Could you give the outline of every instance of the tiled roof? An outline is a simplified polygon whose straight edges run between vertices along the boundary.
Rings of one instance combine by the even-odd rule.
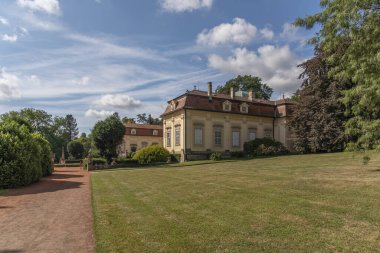
[[[283,99],[275,101],[271,101],[267,100],[254,98],[252,100],[247,97],[243,97],[235,96],[233,100],[229,95],[223,94],[213,94],[211,102],[210,100],[209,102],[208,93],[204,91],[193,90],[186,93],[168,102],[169,104],[166,109],[163,115],[166,115],[182,109],[189,109],[210,111],[221,112],[227,112],[223,110],[223,103],[227,100],[231,102],[231,111],[226,113],[234,113],[247,115],[260,116],[273,117],[284,116],[283,114],[279,114],[276,107],[280,105],[289,104],[295,103],[287,99]],[[242,113],[240,110],[240,105],[245,102],[248,106],[248,113]],[[175,101],[176,105],[175,109],[172,110],[170,102]]]
[[[126,122],[125,127],[129,128],[144,129],[155,129],[160,130],[158,129],[163,129],[163,126],[161,125],[156,125],[140,124],[131,123],[127,123]]]

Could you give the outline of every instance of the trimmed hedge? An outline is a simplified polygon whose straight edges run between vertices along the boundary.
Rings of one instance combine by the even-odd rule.
[[[134,155],[133,159],[138,161],[140,165],[141,164],[148,164],[160,162],[167,162],[169,158],[170,160],[170,155],[169,151],[162,147],[157,145],[152,145],[141,149]]]
[[[260,138],[244,143],[244,152],[249,155],[259,156],[274,155],[281,155],[285,154],[289,152],[281,142],[275,141],[269,138]]]
[[[35,133],[34,132],[33,137],[37,143],[38,142],[41,148],[41,161],[40,165],[42,170],[42,176],[47,176],[52,174],[53,170],[52,155],[52,151],[49,142],[39,134]]]
[[[46,147],[40,144],[40,136],[33,135],[28,127],[24,125],[21,125],[15,121],[5,121],[0,123],[0,188],[12,188],[26,185],[38,181],[43,174],[43,170],[42,167],[47,170],[48,163],[46,159]]]

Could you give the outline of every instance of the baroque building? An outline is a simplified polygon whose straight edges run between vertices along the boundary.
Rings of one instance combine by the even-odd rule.
[[[135,152],[144,147],[152,145],[158,145],[162,146],[163,142],[163,129],[161,125],[146,125],[142,124],[127,123],[125,126],[125,134],[123,138],[122,142],[118,147],[118,153],[119,157],[127,157],[130,153]]]
[[[291,108],[294,103],[288,99],[283,99],[271,101],[255,98],[255,94],[252,92],[235,91],[231,89],[230,95],[213,93],[212,90],[212,83],[208,82],[208,91],[200,91],[195,89],[187,92],[169,101],[166,109],[162,116],[163,118],[163,146],[172,153],[181,154],[181,160],[187,160],[204,159],[212,152],[220,152],[228,155],[230,152],[239,151],[243,151],[244,142],[258,138],[271,138],[284,144],[288,149],[292,150],[291,134],[287,126],[287,120],[291,113]]]

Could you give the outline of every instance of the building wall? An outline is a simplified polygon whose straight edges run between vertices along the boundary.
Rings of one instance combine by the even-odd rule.
[[[162,136],[145,136],[129,135],[125,135],[122,142],[119,146],[118,151],[119,156],[125,157],[123,156],[125,156],[131,152],[131,144],[137,145],[137,150],[141,149],[142,147],[142,143],[146,141],[148,147],[153,144],[157,144],[158,145],[163,146],[163,140]]]
[[[269,117],[264,117],[227,113],[203,111],[186,109],[186,114],[184,109],[172,114],[164,116],[164,145],[171,153],[179,153],[183,150],[195,152],[217,151],[221,152],[230,151],[242,151],[244,143],[249,140],[249,132],[256,129],[256,138],[263,138],[269,133],[269,137],[273,137],[287,146],[289,136],[286,124],[286,117],[274,119]],[[203,134],[202,138],[203,142],[199,146],[195,142],[195,128],[201,128]],[[221,141],[221,145],[215,145],[214,140],[215,128],[221,128],[222,132]],[[175,146],[175,126],[181,126],[181,140],[180,145]],[[238,146],[233,146],[232,129],[240,133],[240,140]],[[171,146],[167,147],[167,131],[171,131]],[[186,146],[185,148],[183,140],[186,138]]]

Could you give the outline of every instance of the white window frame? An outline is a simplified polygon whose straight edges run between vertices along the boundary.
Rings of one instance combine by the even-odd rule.
[[[158,130],[153,130],[153,135],[156,136],[158,135]]]
[[[197,145],[203,145],[203,127],[201,126],[195,126],[194,129],[194,144]]]
[[[171,147],[171,128],[166,128],[166,137],[165,135],[166,139],[166,145],[167,147]]]
[[[240,112],[243,113],[248,113],[248,109],[249,109],[248,105],[246,103],[242,103],[244,104],[241,104],[240,108]]]
[[[220,127],[215,127],[214,130],[214,145],[218,146],[222,145],[222,135],[223,137],[222,128]],[[221,136],[217,136],[217,133],[221,134],[219,135]]]
[[[131,129],[131,133],[132,135],[136,135],[137,132],[136,129]]]
[[[248,141],[251,141],[256,139],[257,137],[257,129],[255,128],[249,128],[248,131]]]
[[[232,147],[240,147],[240,129],[233,129],[232,132]]]
[[[181,131],[181,127],[180,125],[176,125],[175,128],[175,146],[180,146],[181,144],[180,135]]]

